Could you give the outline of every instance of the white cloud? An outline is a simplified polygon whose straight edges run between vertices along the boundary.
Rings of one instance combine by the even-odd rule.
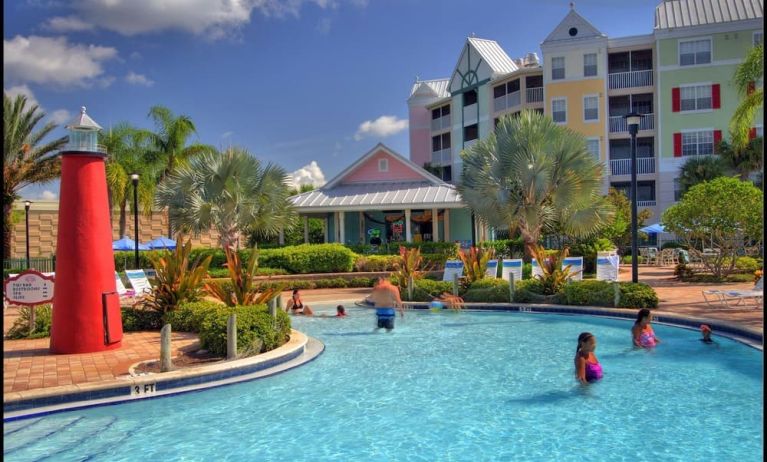
[[[94,26],[75,16],[69,16],[65,17],[53,17],[44,24],[44,28],[58,32],[75,32],[93,30]]]
[[[135,72],[131,71],[126,75],[125,80],[132,85],[140,85],[150,87],[154,85],[154,81],[141,74],[133,73]]]
[[[39,195],[39,199],[46,200],[53,200],[57,199],[58,195],[55,193],[49,190],[43,190]]]
[[[234,133],[234,131],[225,131],[221,136],[221,138],[231,138]]]
[[[382,138],[390,136],[400,132],[408,128],[408,119],[399,119],[395,116],[388,116],[384,115],[375,120],[371,121],[369,120],[362,123],[353,138],[358,141],[366,137],[377,137]]]
[[[316,187],[320,187],[326,183],[326,181],[323,173],[316,161],[311,161],[311,163],[302,167],[295,171],[289,174],[289,187],[299,188],[301,185],[310,184]]]
[[[19,95],[23,95],[27,97],[27,107],[35,104],[39,106],[39,104],[30,88],[26,84],[22,85],[15,86],[4,90],[6,95],[11,99],[15,99]]]
[[[64,124],[70,121],[73,117],[70,112],[64,109],[54,110],[50,115],[50,121],[58,125]]]
[[[317,24],[316,29],[319,33],[323,35],[327,35],[330,31],[331,30],[332,20],[329,18],[323,18],[319,20]]]
[[[103,75],[102,62],[116,57],[118,52],[115,48],[92,45],[70,44],[65,37],[54,38],[35,36],[23,37],[18,35],[10,40],[4,40],[4,74],[6,78],[13,81],[30,82],[41,84],[52,84],[62,86],[89,86]],[[112,83],[101,78],[101,84]]]

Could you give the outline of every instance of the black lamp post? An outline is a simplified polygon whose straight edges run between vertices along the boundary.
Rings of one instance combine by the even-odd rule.
[[[139,174],[134,173],[131,174],[131,178],[133,186],[133,201],[134,223],[134,236],[135,240],[134,244],[135,260],[135,269],[140,269],[139,258],[139,243],[138,212],[137,201],[138,203],[137,189],[139,178]]]
[[[25,201],[25,223],[26,245],[26,269],[30,269],[30,254],[29,221],[29,212],[31,205],[31,201]]]
[[[638,283],[638,247],[637,240],[638,236],[637,223],[637,172],[636,149],[636,138],[641,118],[641,115],[635,112],[631,112],[623,116],[626,120],[631,138],[631,198],[631,238],[632,260],[632,282]]]

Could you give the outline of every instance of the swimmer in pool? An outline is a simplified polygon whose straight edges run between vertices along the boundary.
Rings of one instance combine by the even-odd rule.
[[[661,341],[655,334],[651,324],[651,314],[650,310],[646,308],[643,308],[638,311],[636,322],[632,328],[632,341],[635,346],[645,348],[651,348],[656,346]]]
[[[371,294],[368,298],[372,301],[376,309],[377,323],[377,329],[385,328],[390,332],[394,327],[394,320],[396,316],[395,308],[399,310],[401,316],[404,316],[403,306],[398,288],[385,278],[379,278]]]
[[[299,293],[299,289],[294,289],[291,299],[287,301],[286,310],[290,313],[297,315],[301,315],[310,316],[314,313],[309,306],[304,304]]]
[[[603,377],[602,367],[594,353],[596,346],[596,339],[594,335],[588,332],[584,332],[579,335],[576,353],[574,361],[575,365],[576,377],[581,383],[587,383],[599,380]]]

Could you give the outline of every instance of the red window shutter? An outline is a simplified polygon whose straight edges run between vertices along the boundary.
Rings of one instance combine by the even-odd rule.
[[[757,131],[755,127],[752,127],[749,131],[749,140],[755,139],[757,136]]]
[[[682,155],[682,134],[680,133],[674,133],[673,135],[674,151],[674,157],[681,157]]]
[[[719,109],[721,105],[720,86],[720,84],[713,84],[712,87],[712,105],[713,109]]]
[[[751,95],[755,90],[755,83],[754,81],[750,81],[748,84],[747,91],[747,95]]]
[[[679,112],[681,108],[681,103],[680,88],[676,87],[678,88],[672,88],[672,112]]]
[[[722,131],[720,130],[714,130],[713,132],[714,150],[716,154],[719,143],[721,143],[722,139]]]

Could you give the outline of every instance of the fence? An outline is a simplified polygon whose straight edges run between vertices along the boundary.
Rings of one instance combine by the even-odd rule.
[[[3,270],[26,270],[30,268],[42,272],[55,272],[55,263],[56,259],[54,255],[50,257],[44,258],[38,257],[30,258],[30,264],[29,268],[27,266],[26,258],[21,258],[7,259],[3,260]]]

